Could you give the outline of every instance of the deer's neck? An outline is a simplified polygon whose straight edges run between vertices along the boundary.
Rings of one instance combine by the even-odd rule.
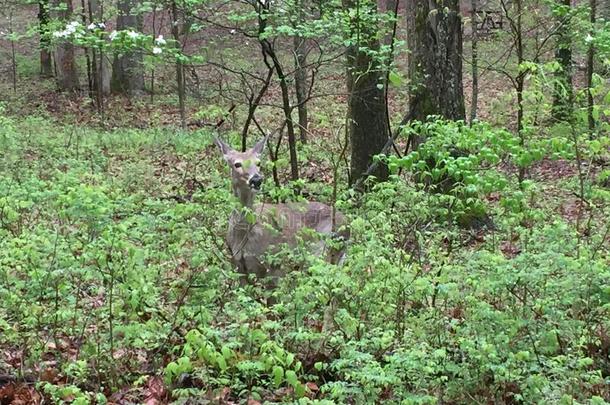
[[[240,202],[241,206],[247,208],[252,209],[253,207],[255,194],[250,188],[236,187],[234,184],[233,189],[233,194],[237,197]]]
[[[230,216],[229,225],[229,241],[234,256],[238,257],[244,253],[252,231],[253,225],[252,223],[248,221],[246,212],[253,209],[254,197],[254,192],[248,188],[248,189],[241,188],[234,185],[233,188],[233,194],[240,202],[241,207],[234,210]]]

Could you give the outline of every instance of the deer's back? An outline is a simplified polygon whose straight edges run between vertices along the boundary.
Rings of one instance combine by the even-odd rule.
[[[246,226],[229,226],[228,241],[232,251],[234,261],[243,271],[260,273],[263,266],[263,256],[268,253],[274,253],[278,251],[284,246],[294,247],[301,241],[308,243],[312,254],[319,255],[324,252],[324,242],[319,239],[318,234],[330,234],[333,230],[333,215],[332,208],[328,205],[316,202],[295,202],[297,203],[274,204],[257,204],[254,209],[256,215],[257,223]],[[340,228],[346,221],[341,213],[335,211],[335,229]],[[347,236],[344,232],[343,236]]]

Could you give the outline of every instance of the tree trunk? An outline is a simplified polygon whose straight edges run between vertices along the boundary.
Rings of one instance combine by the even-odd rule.
[[[53,73],[52,57],[50,51],[50,45],[48,25],[50,17],[49,14],[49,5],[48,0],[39,0],[39,7],[38,17],[39,23],[40,47],[40,75],[44,78],[52,77]]]
[[[295,87],[298,106],[297,105],[299,120],[299,129],[300,139],[302,143],[306,143],[307,139],[308,123],[308,113],[306,101],[308,92],[307,79],[307,70],[306,66],[307,62],[307,43],[305,39],[295,36],[293,42],[295,58]]]
[[[592,41],[588,46],[587,56],[586,75],[587,97],[587,119],[590,136],[592,136],[595,128],[595,120],[593,115],[594,105],[593,95],[591,90],[593,83],[592,84],[594,68],[595,49]],[[589,0],[590,12],[591,35],[593,35],[594,27],[596,21],[597,1],[595,0]]]
[[[398,9],[398,4],[399,0],[385,0],[384,4],[385,8],[384,12],[390,15],[393,19],[397,19],[398,17],[397,13]],[[383,43],[386,46],[391,46],[394,40],[395,34],[393,27],[396,22],[392,21],[389,26],[387,31],[388,31],[384,38]]]
[[[185,96],[186,96],[185,92],[184,69],[183,64],[180,59],[177,59],[176,64],[176,79],[179,104],[179,109],[181,124],[181,128],[185,131],[187,126],[186,123]],[[171,30],[173,38],[177,47],[181,50],[180,33],[179,18],[176,0],[172,0],[171,7],[172,26]]]
[[[113,66],[112,80],[111,84],[114,91],[130,95],[136,95],[141,93],[144,89],[143,62],[142,52],[136,51],[131,51],[121,55],[115,55]],[[137,5],[137,0],[118,0],[117,5],[118,12],[117,19],[117,30],[133,30],[137,32],[142,32],[142,27],[141,18],[135,12]]]
[[[515,86],[517,101],[517,131],[519,138],[521,147],[525,148],[524,119],[524,105],[523,94],[525,86],[525,78],[527,72],[519,68],[519,72],[515,78]],[[523,30],[522,23],[523,5],[522,0],[515,0],[516,14],[516,21],[511,28],[516,49],[517,62],[517,66],[521,67],[525,60],[523,41]],[[520,188],[525,178],[526,170],[525,167],[519,167],[518,172],[518,179]],[[505,3],[503,3],[503,9],[508,10]]]
[[[12,37],[10,42],[11,44],[11,60],[12,82],[13,92],[16,96],[17,90],[17,71],[16,56],[15,41]],[[10,9],[8,18],[9,22],[9,33],[11,37],[14,32],[13,29],[13,9]]]
[[[292,115],[293,107],[290,101],[290,96],[288,84],[282,65],[271,42],[264,38],[260,35],[266,30],[267,24],[267,15],[269,11],[269,2],[265,2],[257,5],[258,19],[259,41],[261,46],[264,62],[267,66],[269,70],[275,69],[279,82],[282,95],[282,109],[284,113],[287,131],[290,160],[291,174],[291,180],[295,181],[299,179],[298,164],[298,159],[296,147],[296,139]],[[269,63],[268,58],[272,60],[272,65]]]
[[[356,182],[366,172],[373,160],[373,156],[380,153],[388,140],[389,132],[386,114],[386,102],[384,89],[378,85],[384,82],[384,76],[377,61],[366,50],[379,51],[379,41],[377,37],[377,27],[371,21],[378,10],[375,2],[361,2],[357,0],[343,0],[344,9],[357,9],[356,16],[352,19],[350,28],[352,39],[356,42],[347,48],[347,87],[349,96],[348,105],[348,125],[351,147],[351,171],[350,182]],[[371,175],[382,181],[387,179],[388,175],[387,165],[378,165]]]
[[[77,66],[75,62],[75,47],[68,41],[63,41],[56,46],[54,54],[57,86],[60,91],[79,91],[79,80]],[[72,0],[54,0],[54,6],[60,11],[57,11],[57,18],[65,24],[72,15],[73,11]]]
[[[438,115],[451,120],[463,120],[465,116],[462,77],[462,31],[458,0],[407,0],[408,49],[412,52],[409,56],[409,72],[413,84],[410,90],[410,103],[408,116],[412,119],[423,121],[430,115]],[[412,145],[416,147],[419,140]]]
[[[470,122],[471,126],[476,119],[478,106],[478,29],[477,0],[471,0],[471,18],[472,36],[471,40],[472,56],[472,94],[471,99]]]
[[[555,85],[553,107],[553,116],[556,120],[563,121],[568,119],[572,116],[573,100],[572,73],[572,51],[569,18],[571,0],[559,0],[563,10],[557,15],[559,27],[557,31],[557,36],[555,52],[555,60],[559,63],[561,70],[557,72],[556,77],[557,81]]]
[[[101,89],[101,95],[109,95],[111,91],[112,66],[106,54],[98,52],[95,53],[96,59],[96,73],[93,77],[93,86],[96,92],[100,92]]]
[[[92,49],[92,82],[93,91],[97,94],[106,95],[110,94],[111,88],[112,68],[111,64],[106,54],[98,50]],[[103,20],[103,11],[99,0],[89,0],[89,18],[92,22],[97,20],[99,22]]]
[[[298,158],[296,148],[296,139],[292,117],[292,113],[293,107],[290,103],[290,95],[287,80],[281,64],[272,46],[266,39],[260,41],[264,54],[268,55],[271,59],[279,80],[280,87],[282,95],[282,107],[286,122],[290,160],[291,174],[291,180],[295,181],[299,179],[298,164]],[[259,24],[263,24],[261,21]]]

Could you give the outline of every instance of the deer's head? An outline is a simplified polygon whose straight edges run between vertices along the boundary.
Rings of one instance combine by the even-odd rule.
[[[267,137],[254,144],[254,147],[244,152],[239,152],[235,150],[218,138],[214,139],[216,144],[222,153],[224,158],[231,170],[232,186],[235,195],[241,200],[244,205],[251,205],[254,193],[260,189],[263,182],[264,178],[259,169],[260,157],[264,149]]]

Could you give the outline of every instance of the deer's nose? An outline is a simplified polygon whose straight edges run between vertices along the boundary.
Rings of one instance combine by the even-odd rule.
[[[260,189],[260,187],[261,187],[264,177],[258,174],[254,174],[249,180],[249,182],[248,182],[251,188]]]

